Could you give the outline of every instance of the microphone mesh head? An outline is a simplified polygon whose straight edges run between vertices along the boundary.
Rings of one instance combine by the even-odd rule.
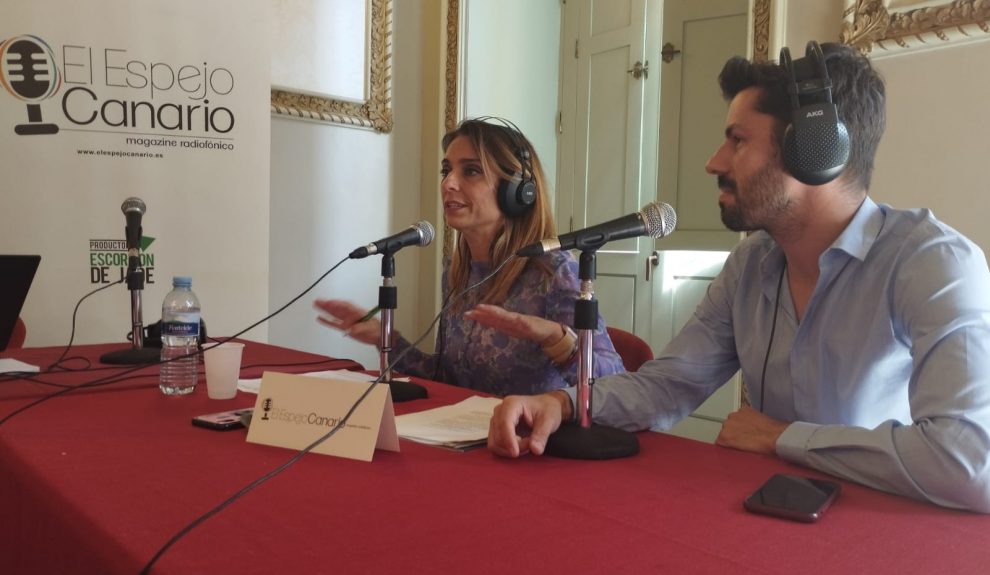
[[[421,220],[412,226],[420,232],[420,238],[419,246],[427,246],[432,242],[435,236],[435,230],[431,223],[425,220]]]
[[[672,232],[676,225],[676,214],[673,208],[668,204],[660,202],[653,202],[643,207],[639,213],[647,228],[646,235],[653,238],[660,238],[665,236]]]
[[[131,212],[136,212],[140,214],[144,214],[146,210],[146,205],[141,199],[134,197],[129,197],[121,204],[121,209],[124,214]]]

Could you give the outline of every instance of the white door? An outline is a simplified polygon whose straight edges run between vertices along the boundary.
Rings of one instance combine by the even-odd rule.
[[[717,201],[718,194],[714,178],[705,172],[704,164],[723,139],[724,122],[727,108],[718,88],[717,77],[725,62],[732,56],[747,54],[748,0],[664,0],[663,42],[657,71],[661,74],[660,115],[659,198],[673,206],[678,214],[677,232],[657,244],[658,249],[730,249],[739,241],[739,234],[728,230],[721,224]]]
[[[659,29],[658,0],[570,0],[565,3],[562,39],[561,132],[560,166],[556,212],[562,233],[607,221],[636,211],[655,199],[659,82],[657,67]],[[633,332],[650,341],[652,299],[644,281],[644,263],[654,247],[650,238],[635,238],[609,243],[597,252],[597,277],[594,284],[601,310],[609,324]]]
[[[609,243],[597,253],[596,294],[608,323],[640,335],[658,352],[689,316],[724,260],[725,253],[653,252],[657,250],[730,250],[740,236],[727,230],[720,223],[714,179],[704,172],[704,164],[721,140],[726,107],[719,94],[715,77],[728,57],[747,54],[748,0],[565,0],[561,44],[561,105],[558,189],[556,208],[559,229],[564,232],[603,222],[635,211],[655,199],[671,204],[678,213],[677,231],[663,239],[638,238]],[[733,381],[677,428],[675,432],[711,441],[725,415],[739,404],[739,384]],[[671,63],[662,63],[661,43],[671,43]]]
[[[727,107],[718,89],[717,76],[728,57],[747,54],[748,0],[665,0],[664,26],[661,71],[659,198],[673,206],[678,214],[677,231],[669,237],[657,242],[659,267],[653,285],[654,311],[651,345],[661,349],[689,318],[712,280],[720,270],[728,251],[740,240],[740,234],[726,230],[720,221],[715,178],[704,171],[704,163],[722,141]],[[672,429],[671,433],[708,441],[714,440],[726,415],[739,407],[741,383],[735,378],[711,397],[691,415]]]

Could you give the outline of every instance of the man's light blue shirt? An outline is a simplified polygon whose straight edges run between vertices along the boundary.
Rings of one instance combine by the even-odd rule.
[[[780,282],[785,263],[782,251],[764,231],[749,236],[732,253],[692,317],[659,357],[636,372],[600,378],[593,390],[594,420],[627,429],[668,428],[687,415],[740,369],[753,407],[776,419],[792,422],[775,445],[781,458],[880,489],[944,505],[990,512],[990,273],[982,250],[926,210],[897,210],[866,199],[846,229],[819,258],[820,278],[799,322],[786,281]]]

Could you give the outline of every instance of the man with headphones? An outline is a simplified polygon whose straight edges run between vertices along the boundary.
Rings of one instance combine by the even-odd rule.
[[[631,430],[673,426],[740,370],[752,404],[728,416],[716,441],[718,445],[767,454],[886,491],[950,507],[990,513],[990,273],[982,250],[926,210],[901,210],[875,203],[868,195],[875,153],[884,128],[884,83],[866,57],[846,45],[810,43],[802,59],[793,60],[785,47],[778,64],[729,59],[718,79],[729,104],[724,140],[705,167],[717,180],[722,221],[731,230],[752,232],[731,254],[692,317],[662,353],[637,372],[600,378],[593,389],[594,421]],[[543,453],[548,436],[573,415],[574,393],[554,392],[530,398],[507,397],[492,417],[488,448],[505,457]]]

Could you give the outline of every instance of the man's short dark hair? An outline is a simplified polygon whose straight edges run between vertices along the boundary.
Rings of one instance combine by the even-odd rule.
[[[832,84],[832,98],[838,109],[840,119],[845,123],[850,137],[851,146],[849,160],[842,178],[860,185],[864,190],[869,188],[877,148],[885,127],[885,89],[883,79],[872,66],[868,58],[851,46],[835,43],[825,43],[821,45]],[[779,149],[782,143],[784,131],[791,120],[792,105],[788,91],[789,78],[787,72],[775,62],[751,62],[739,56],[727,61],[719,76],[719,84],[725,99],[729,101],[746,88],[755,87],[761,91],[756,106],[758,111],[774,116],[777,120],[777,129],[774,135],[774,140]]]

